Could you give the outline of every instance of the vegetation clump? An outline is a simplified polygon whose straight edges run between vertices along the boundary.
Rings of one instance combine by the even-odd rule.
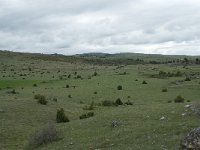
[[[103,102],[102,100],[102,106],[112,106],[116,104],[112,101],[108,100],[104,100]]]
[[[54,125],[49,125],[39,130],[35,131],[36,132],[32,135],[31,136],[28,142],[28,147],[32,148],[36,148],[42,145],[43,145],[57,141],[61,138],[60,137],[59,133]]]
[[[117,90],[122,90],[122,86],[120,85],[118,85],[117,88]]]
[[[133,105],[133,103],[128,100],[128,101],[124,103],[127,105]]]
[[[40,104],[45,105],[49,102],[45,99],[47,98],[43,95],[38,94],[33,97],[36,99],[38,100],[36,101]]]
[[[65,109],[61,108],[57,110],[56,121],[58,123],[69,122],[69,120],[67,116],[65,115],[64,110]]]
[[[89,112],[84,114],[83,114],[78,118],[83,119],[85,119],[91,117],[95,116],[94,115],[94,112]]]
[[[123,105],[123,103],[119,97],[115,102],[116,105]]]
[[[184,98],[180,95],[178,95],[174,100],[175,103],[183,103],[184,102]]]
[[[147,82],[145,80],[141,83],[143,84],[147,84]]]
[[[166,88],[162,89],[162,92],[167,92],[168,90],[169,89]]]

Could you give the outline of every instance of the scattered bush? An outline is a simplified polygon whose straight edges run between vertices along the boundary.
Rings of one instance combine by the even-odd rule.
[[[171,103],[173,101],[169,100],[168,103]]]
[[[86,106],[82,109],[87,110],[93,110],[94,108],[94,102],[92,101],[89,107],[87,106]]]
[[[69,88],[69,85],[67,83],[66,88]]]
[[[133,105],[133,103],[128,100],[128,101],[124,103],[127,105]]]
[[[53,99],[54,102],[57,102],[57,98],[55,96]]]
[[[14,90],[16,89],[14,89],[9,92],[9,93],[13,94],[17,94],[18,93]]]
[[[65,109],[61,108],[57,110],[56,121],[57,123],[68,122],[69,122],[69,120],[67,116],[65,115],[64,110]]]
[[[179,95],[180,96],[177,96],[174,100],[175,103],[183,103],[184,102],[184,98],[183,97]]]
[[[49,125],[39,130],[35,131],[36,132],[32,135],[31,136],[28,142],[28,147],[33,148],[35,148],[45,144],[51,143],[55,141],[58,141],[60,139],[59,134],[59,133],[55,127],[56,126],[51,125]]]
[[[37,102],[40,104],[45,105],[47,104],[47,99],[46,101],[45,97],[41,97],[40,100],[39,98]]]
[[[81,77],[81,75],[77,75],[77,77],[75,78],[80,79]]]
[[[38,87],[37,86],[36,82],[35,84],[33,84],[34,87]]]
[[[168,91],[167,88],[165,88],[161,90],[163,91],[161,92],[167,92]]]
[[[72,98],[72,97],[69,93],[68,98]]]
[[[95,71],[93,75],[93,76],[97,76],[97,72]]]
[[[123,105],[123,103],[119,97],[115,102],[117,106],[118,105]]]
[[[185,81],[191,81],[191,80],[188,76],[187,78],[186,76]]]
[[[94,93],[95,94],[97,94],[96,90]]]
[[[78,118],[83,119],[85,119],[91,117],[95,116],[94,115],[94,112],[89,112],[84,114],[83,114]]]
[[[39,104],[46,105],[47,103],[46,97],[43,95],[37,94],[34,96],[34,100],[35,99],[39,100],[37,101]]]
[[[105,106],[112,106],[116,104],[112,101],[106,100],[105,100],[103,102],[102,100],[102,105]]]
[[[143,84],[147,84],[147,82],[145,80],[141,83]]]
[[[122,86],[120,85],[118,85],[117,88],[117,90],[122,90]]]

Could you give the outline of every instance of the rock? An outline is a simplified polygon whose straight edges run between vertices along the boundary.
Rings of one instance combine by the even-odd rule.
[[[166,119],[163,115],[160,119],[161,120],[165,120]]]
[[[178,150],[200,150],[200,127],[196,128],[190,131],[186,136],[181,142],[180,145],[180,149]]]
[[[120,127],[120,123],[117,121],[112,121],[111,123],[111,127],[114,128],[118,127],[119,125]]]
[[[183,107],[187,108],[191,107],[191,105],[186,105]]]

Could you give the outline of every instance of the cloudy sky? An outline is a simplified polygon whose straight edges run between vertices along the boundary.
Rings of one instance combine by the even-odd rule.
[[[106,52],[111,53],[126,52],[149,53],[172,54],[177,54],[200,55],[200,0],[0,0],[0,50],[6,50],[47,53],[55,53],[70,54],[92,52]]]

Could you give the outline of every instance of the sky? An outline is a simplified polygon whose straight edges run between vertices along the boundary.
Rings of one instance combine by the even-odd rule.
[[[49,54],[56,53],[68,55],[82,53],[96,52],[113,53],[133,52],[136,53],[149,53],[177,55],[200,55],[200,0],[55,0],[0,0],[0,50],[7,50],[23,52],[41,53],[45,53]]]

